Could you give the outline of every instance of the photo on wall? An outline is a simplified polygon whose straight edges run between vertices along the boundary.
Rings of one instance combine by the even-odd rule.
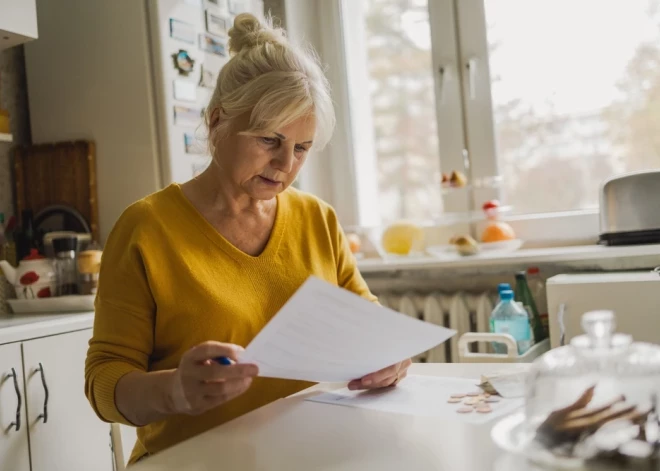
[[[212,12],[210,10],[206,10],[205,14],[206,16],[206,28],[207,32],[214,35],[223,36],[227,36],[228,32],[231,27],[231,19],[227,17],[222,16]]]
[[[204,33],[199,34],[199,46],[202,51],[217,55],[223,57],[227,57],[226,49],[226,45],[225,41],[220,38]]]
[[[233,15],[237,15],[243,12],[247,11],[246,5],[244,1],[245,0],[228,0],[228,9],[229,13]]]
[[[225,13],[229,13],[229,4],[228,0],[206,0],[206,3],[207,7],[211,7]]]
[[[181,125],[189,125],[196,126],[201,123],[203,114],[203,110],[199,108],[181,106],[176,104],[173,109],[174,111],[174,124]]]
[[[209,67],[202,64],[201,67],[199,86],[204,88],[213,89],[215,88],[218,73],[212,71]]]
[[[198,155],[202,155],[206,154],[204,147],[197,141],[192,133],[184,133],[184,140],[185,152],[188,154]]]
[[[194,44],[195,42],[196,31],[193,25],[170,17],[170,37],[190,44]]]
[[[173,82],[173,94],[175,100],[195,102],[197,98],[197,87],[195,83],[187,80],[175,79]]]

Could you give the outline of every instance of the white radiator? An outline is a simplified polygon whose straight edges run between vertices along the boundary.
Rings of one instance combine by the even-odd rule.
[[[493,309],[495,295],[489,292],[473,293],[462,292],[450,293],[437,292],[423,293],[410,292],[404,293],[392,293],[386,292],[377,294],[381,304],[404,314],[432,323],[456,330],[457,334],[449,341],[416,357],[413,361],[437,363],[458,361],[458,341],[462,334],[469,332],[489,332],[489,317]],[[480,353],[487,353],[488,345],[480,342],[476,347]]]

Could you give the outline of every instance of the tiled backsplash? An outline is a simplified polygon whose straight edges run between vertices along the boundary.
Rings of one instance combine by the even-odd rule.
[[[14,213],[14,203],[11,154],[13,145],[20,144],[29,144],[31,140],[30,135],[29,115],[24,55],[22,46],[18,46],[0,52],[0,108],[8,110],[10,114],[11,131],[14,139],[13,144],[5,143],[0,143],[0,211],[5,213],[6,217]]]

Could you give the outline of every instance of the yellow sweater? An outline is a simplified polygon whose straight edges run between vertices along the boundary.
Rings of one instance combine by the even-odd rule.
[[[109,237],[104,250],[97,297],[93,337],[90,342],[85,371],[87,397],[99,417],[105,421],[130,424],[117,409],[114,396],[115,386],[122,376],[132,371],[153,371],[176,368],[183,353],[200,342],[213,340],[246,346],[283,305],[310,274],[354,292],[370,300],[375,300],[357,269],[355,261],[332,208],[318,199],[291,188],[278,196],[278,207],[272,235],[263,253],[256,258],[244,253],[232,245],[215,230],[188,201],[176,183],[130,206],[120,218]],[[310,384],[296,381],[257,378],[245,394],[200,416],[177,415],[138,429],[138,441],[133,451],[131,462],[146,454],[152,454],[273,401],[301,390]]]

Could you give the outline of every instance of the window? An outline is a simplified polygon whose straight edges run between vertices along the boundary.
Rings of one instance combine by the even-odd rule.
[[[503,198],[519,212],[527,213],[597,208],[600,182],[613,175],[630,171],[660,167],[660,20],[658,0],[601,1],[597,0],[486,0],[485,4],[493,115],[497,147],[496,153],[503,180]]]
[[[370,0],[364,2],[363,21],[365,28],[366,68],[373,126],[374,146],[377,165],[377,182],[380,216],[382,220],[403,218],[429,219],[443,209],[439,181],[440,167],[432,59],[431,53],[429,17],[427,0],[404,2],[397,0]]]
[[[606,2],[597,0],[334,0],[319,8],[335,8],[336,27],[325,31],[342,31],[342,64],[330,62],[330,67],[345,67],[344,81],[331,85],[345,88],[350,119],[350,149],[340,151],[353,161],[355,197],[362,202],[357,223],[363,223],[376,212],[380,223],[402,218],[442,221],[450,213],[478,212],[484,200],[498,198],[511,208],[511,219],[539,220],[549,217],[573,217],[576,225],[592,224],[590,231],[597,232],[596,215],[600,185],[604,179],[623,172],[660,167],[660,0],[633,0]],[[462,190],[443,191],[440,175],[456,170],[466,174],[471,185]],[[373,210],[365,211],[365,200]]]

